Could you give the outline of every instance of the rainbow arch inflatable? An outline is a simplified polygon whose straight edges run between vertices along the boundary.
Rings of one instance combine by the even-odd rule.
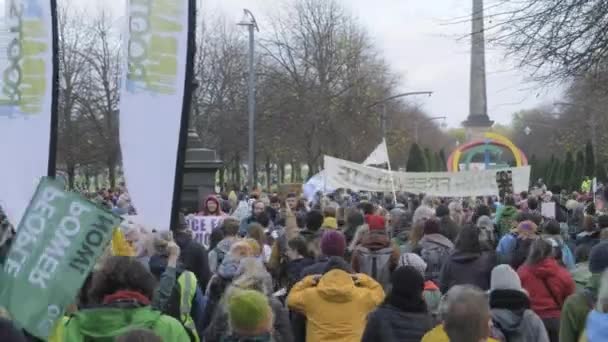
[[[528,160],[524,153],[507,138],[499,134],[488,132],[484,134],[484,139],[474,140],[460,146],[450,154],[447,163],[447,168],[449,172],[455,172],[459,171],[459,165],[463,160],[468,165],[472,159],[473,156],[478,153],[483,153],[486,151],[500,151],[502,147],[510,150],[514,157],[517,167],[528,165]]]

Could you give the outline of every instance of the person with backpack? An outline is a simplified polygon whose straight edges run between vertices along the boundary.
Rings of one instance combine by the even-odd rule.
[[[442,296],[439,287],[435,283],[430,280],[425,280],[424,285],[423,297],[426,303],[429,312],[433,317],[437,318],[439,313],[439,304]],[[399,260],[398,267],[410,266],[414,267],[424,278],[427,266],[423,259],[419,255],[412,253],[405,253],[400,256]]]
[[[414,266],[404,266],[396,269],[391,276],[392,290],[386,297],[382,305],[369,315],[366,327],[361,342],[419,342],[424,335],[434,327],[434,321],[423,298],[424,284],[424,277]]]
[[[529,216],[528,214],[522,214],[518,219],[520,222],[512,232],[503,236],[500,240],[496,249],[497,256],[499,263],[506,263],[511,265],[513,269],[518,269],[520,265],[524,262],[527,257],[531,242],[538,237],[537,234],[538,226],[530,220],[528,220]]]
[[[567,297],[574,293],[575,285],[570,273],[562,266],[558,262],[555,257],[554,250],[556,243],[546,239],[536,239],[532,245],[529,256],[525,263],[517,271],[523,286],[529,294],[531,301],[531,309],[543,320],[551,342],[555,342],[559,341],[559,327],[561,310]]]
[[[224,233],[224,237],[217,245],[217,246],[210,251],[208,256],[209,260],[209,268],[212,273],[216,273],[219,265],[221,264],[224,259],[226,254],[229,252],[230,248],[238,239],[239,226],[240,224],[236,219],[228,217],[222,222],[221,229]]]
[[[522,287],[520,278],[514,270],[508,265],[498,265],[492,270],[491,277],[491,288],[489,292],[489,301],[494,329],[500,333],[494,335],[502,335],[501,340],[507,342],[526,342],[530,341],[539,342],[549,342],[547,332],[541,319],[530,308],[530,300],[527,293]]]
[[[438,221],[435,218],[424,221],[424,234],[422,238],[418,243],[417,249],[415,252],[420,255],[427,265],[425,273],[425,279],[433,281],[435,284],[439,284],[439,281],[442,267],[448,259],[454,247],[453,243],[446,237],[440,234],[440,226]]]
[[[584,290],[580,291],[568,297],[563,306],[560,323],[560,342],[578,341],[584,332],[587,317],[597,301],[600,285],[601,275],[608,267],[608,242],[602,242],[592,248],[589,257],[589,269],[591,276]]]
[[[574,270],[576,264],[574,256],[570,248],[566,244],[561,234],[561,229],[559,223],[555,220],[549,220],[544,223],[542,231],[544,238],[551,238],[558,244],[558,248],[561,255],[561,260],[564,266],[570,271]]]
[[[466,225],[459,233],[453,253],[448,258],[442,267],[439,282],[440,288],[442,293],[446,293],[453,285],[463,285],[467,284],[474,285],[483,290],[488,290],[490,286],[490,278],[491,272],[496,264],[496,257],[494,251],[489,251],[483,252],[481,246],[479,239],[479,230],[476,226],[470,225]]]
[[[390,291],[391,283],[391,274],[397,266],[400,253],[398,247],[392,243],[388,235],[383,217],[370,215],[367,218],[369,230],[362,234],[361,242],[354,250],[352,255],[351,262],[353,269],[356,273],[364,273],[373,278],[381,284],[385,291]]]

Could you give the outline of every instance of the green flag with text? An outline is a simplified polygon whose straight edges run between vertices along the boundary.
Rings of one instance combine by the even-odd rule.
[[[0,272],[0,305],[8,311],[16,322],[34,336],[44,339],[48,337],[57,320],[62,316],[66,307],[74,301],[77,294],[98,258],[102,255],[111,239],[113,228],[119,225],[121,219],[75,193],[64,191],[62,184],[49,178],[43,178],[40,183],[18,227],[17,232]]]

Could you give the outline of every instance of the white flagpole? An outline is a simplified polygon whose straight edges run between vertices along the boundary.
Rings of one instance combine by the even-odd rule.
[[[394,198],[394,204],[396,207],[397,203],[397,200],[395,184],[391,166],[390,159],[388,156],[388,149],[386,141],[386,139],[383,139],[383,143],[386,150],[387,160],[387,161],[391,183],[392,190]]]

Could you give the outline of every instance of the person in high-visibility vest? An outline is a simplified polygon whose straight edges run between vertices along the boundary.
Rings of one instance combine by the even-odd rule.
[[[581,191],[586,194],[590,192],[591,190],[592,181],[588,178],[590,177],[585,177],[581,185]]]

